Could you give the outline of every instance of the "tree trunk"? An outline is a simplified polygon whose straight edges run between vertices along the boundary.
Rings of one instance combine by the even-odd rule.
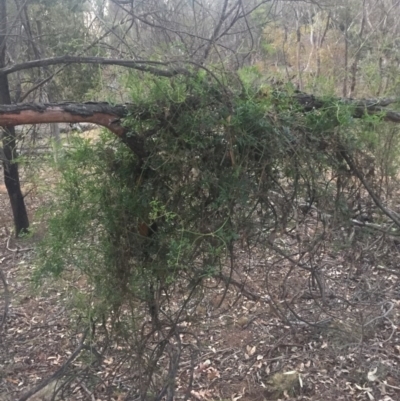
[[[20,185],[18,165],[15,161],[17,157],[15,129],[11,126],[4,127],[3,142],[4,159],[3,161],[5,185],[10,199],[12,210],[16,235],[26,232],[29,226],[29,222],[23,196]],[[0,68],[5,67],[5,63],[7,32],[7,23],[6,0],[0,0]],[[0,74],[0,104],[11,104],[11,100],[8,82],[8,77],[4,74]]]
[[[10,200],[13,216],[16,235],[26,232],[29,226],[29,222],[26,209],[25,204],[20,185],[18,165],[15,161],[17,157],[16,146],[16,139],[14,126],[4,127],[3,139],[2,137],[3,144],[4,160],[3,159],[4,177],[4,181]],[[11,104],[7,77],[3,75],[0,75],[0,103],[5,104]]]

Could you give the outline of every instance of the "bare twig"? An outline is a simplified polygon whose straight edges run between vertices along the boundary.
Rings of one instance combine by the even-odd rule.
[[[34,60],[18,64],[0,69],[0,74],[7,74],[28,69],[63,64],[87,64],[110,65],[116,65],[151,73],[158,76],[171,77],[178,75],[190,75],[189,71],[183,68],[177,66],[172,62],[159,62],[147,60],[140,61],[134,60],[130,60],[114,59],[99,57],[69,56],[68,55],[57,57],[45,58],[38,60]],[[156,68],[156,66],[168,68],[166,69]]]
[[[94,394],[87,388],[85,384],[81,382],[80,385],[81,388],[85,391],[92,401],[96,401]]]
[[[245,284],[237,281],[231,277],[221,273],[216,277],[219,278],[223,281],[229,286],[231,284],[238,288],[243,295],[247,298],[255,302],[259,301],[261,299],[261,295],[252,292],[245,288]]]
[[[0,268],[0,282],[2,282],[4,289],[4,308],[1,322],[0,323],[0,330],[2,329],[5,323],[8,314],[10,299],[10,295],[6,278],[2,270]]]
[[[20,248],[17,244],[16,248],[10,248],[10,245],[11,235],[10,235],[7,240],[6,247],[10,252],[16,252],[16,253],[20,252],[24,252],[33,250],[33,248]]]
[[[400,271],[396,271],[391,269],[389,269],[385,267],[379,265],[375,267],[377,268],[376,269],[387,272],[389,273],[397,276],[400,277]]]
[[[86,330],[82,337],[78,346],[76,349],[62,366],[52,375],[47,378],[41,382],[35,387],[30,390],[21,396],[17,401],[26,401],[33,395],[54,381],[60,378],[65,372],[68,367],[76,358],[85,347],[84,341],[85,341],[88,331]]]
[[[197,356],[198,352],[195,347],[192,347],[191,357],[190,366],[190,371],[189,382],[186,389],[185,394],[184,401],[188,401],[189,398],[193,389],[194,373],[195,367],[195,363]]]
[[[355,163],[349,154],[343,149],[342,149],[340,153],[348,165],[350,169],[353,173],[361,182],[367,191],[378,208],[385,214],[400,228],[400,219],[398,215],[387,207],[385,207],[379,198],[372,189],[368,182],[366,180],[364,176],[357,167]]]
[[[391,230],[392,226],[393,228],[393,224],[392,223],[389,227],[385,227],[382,225],[366,222],[362,222],[358,220],[354,219],[350,219],[351,223],[355,225],[360,227],[364,227],[379,231],[387,235],[399,237],[397,236],[400,236],[400,232]]]

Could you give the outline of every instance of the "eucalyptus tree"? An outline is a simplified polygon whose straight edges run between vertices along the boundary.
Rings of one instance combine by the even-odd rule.
[[[15,130],[13,126],[5,126],[3,137],[3,157],[4,179],[10,200],[13,214],[15,227],[18,233],[28,230],[29,222],[23,196],[20,185],[18,165],[15,161],[17,156],[16,151],[16,143]],[[0,0],[0,69],[6,66],[7,37],[9,36],[7,22],[7,0]],[[0,74],[0,102],[3,104],[11,104],[11,97],[8,76],[4,74]]]

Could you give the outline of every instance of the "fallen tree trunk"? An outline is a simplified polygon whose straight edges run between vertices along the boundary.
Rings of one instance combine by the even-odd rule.
[[[104,126],[121,138],[126,130],[120,123],[119,119],[127,115],[127,109],[125,105],[113,106],[107,103],[71,103],[57,103],[51,104],[28,103],[9,105],[0,105],[0,126],[11,126],[28,124],[49,123],[57,123],[66,122],[70,123],[81,122],[89,122]]]
[[[49,103],[45,104],[37,103],[27,103],[8,105],[0,105],[0,126],[12,126],[28,124],[49,123],[57,123],[66,122],[70,123],[81,122],[87,122],[97,124],[107,128],[121,138],[126,134],[127,130],[121,123],[121,119],[127,116],[133,104],[124,104],[114,105],[104,102],[89,102],[85,103],[65,102],[60,103]],[[399,101],[400,99],[396,98],[374,99],[368,99],[362,100],[338,98],[336,102],[348,105],[353,107],[353,118],[359,118],[365,114],[382,114],[382,118],[387,121],[396,122],[400,122],[400,112],[385,109],[385,107]],[[306,112],[315,109],[320,109],[327,105],[327,102],[312,95],[301,93],[297,93],[293,95],[293,100],[297,101],[303,108]]]
[[[303,108],[306,112],[315,109],[320,109],[328,105],[328,101],[331,105],[333,103],[350,106],[353,110],[352,114],[354,118],[361,118],[364,114],[375,115],[381,115],[383,120],[398,123],[400,122],[400,112],[384,109],[390,105],[399,102],[400,98],[362,99],[338,98],[333,102],[333,99],[326,101],[309,94],[298,92],[293,97]]]
[[[135,105],[129,104],[112,105],[104,102],[90,102],[84,103],[64,102],[43,104],[37,103],[28,103],[9,105],[0,105],[0,126],[12,126],[28,124],[51,123],[73,123],[86,122],[96,124],[105,127],[118,136],[141,160],[147,156],[142,139],[136,134],[128,130],[123,124],[123,119],[128,116],[129,112]],[[373,115],[381,115],[383,120],[400,123],[400,112],[385,109],[385,107],[398,101],[398,98],[371,99],[359,100],[338,98],[336,102],[353,107],[353,118],[361,118],[365,113]],[[329,103],[314,96],[299,92],[293,95],[292,99],[302,106],[305,112],[322,108]]]
[[[26,103],[7,105],[0,105],[0,126],[4,127],[28,124],[62,123],[62,122],[75,123],[86,122],[100,125],[108,129],[116,135],[141,159],[147,156],[142,137],[128,130],[123,124],[123,119],[128,116],[130,110],[135,106],[130,104],[113,105],[103,102],[92,102],[82,103],[64,102],[62,103]],[[373,99],[366,99],[362,100],[337,98],[334,102],[351,106],[354,118],[360,118],[365,114],[380,115],[383,120],[400,123],[400,112],[385,109],[385,107],[398,101],[398,98]],[[328,103],[332,104],[332,100],[326,101],[299,91],[292,96],[294,102],[298,102],[305,112],[326,107]]]

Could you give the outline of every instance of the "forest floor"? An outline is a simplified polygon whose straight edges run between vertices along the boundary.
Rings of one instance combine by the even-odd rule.
[[[349,400],[400,401],[400,243],[375,232],[366,239],[361,235],[354,239],[351,246],[324,248],[319,253],[319,273],[323,280],[323,291],[311,285],[308,272],[293,267],[289,261],[277,257],[259,258],[244,247],[239,250],[232,279],[243,286],[230,286],[227,292],[223,283],[210,280],[214,287],[204,298],[195,312],[193,329],[200,344],[195,362],[182,356],[177,382],[177,399],[183,398],[191,380],[189,400],[241,400],[245,401],[292,400],[334,401]],[[35,245],[42,235],[40,222],[32,238],[14,240],[11,234],[12,221],[8,198],[4,191],[0,191],[0,269],[7,281],[10,300],[5,320],[3,314],[6,297],[4,285],[0,285],[0,401],[14,401],[58,370],[79,345],[81,333],[77,329],[77,316],[70,311],[71,285],[84,289],[85,280],[78,276],[69,282],[46,281],[44,285],[35,289],[32,283],[34,265]],[[93,374],[99,379],[94,383],[88,374],[75,383],[73,393],[66,400],[125,400],[129,391],[119,362],[121,349],[111,346]],[[44,196],[32,190],[26,198],[31,221],[38,221],[35,213]],[[46,393],[42,391],[29,400],[51,400],[52,386],[47,386]],[[283,233],[277,240],[296,247],[296,239]],[[78,370],[84,361],[77,359],[71,364]],[[310,214],[307,224],[312,225],[318,217]],[[194,374],[190,377],[190,367],[194,363]],[[30,187],[26,184],[24,191],[29,192]]]

